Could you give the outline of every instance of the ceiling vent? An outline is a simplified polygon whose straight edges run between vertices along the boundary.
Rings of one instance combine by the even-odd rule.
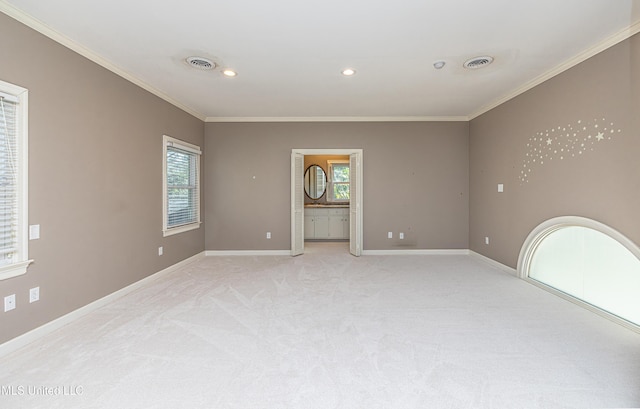
[[[476,69],[484,67],[490,65],[494,60],[494,58],[490,56],[479,56],[468,60],[463,64],[464,68],[471,69]]]
[[[213,70],[216,66],[216,64],[212,61],[208,59],[201,57],[194,56],[186,58],[186,61],[191,67],[202,70]]]

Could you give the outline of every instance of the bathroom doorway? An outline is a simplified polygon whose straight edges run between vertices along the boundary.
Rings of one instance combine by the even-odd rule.
[[[292,149],[291,160],[291,255],[296,256],[304,253],[304,241],[305,237],[304,228],[304,210],[305,200],[304,179],[305,167],[304,161],[305,155],[346,155],[349,159],[349,183],[350,195],[348,211],[349,215],[349,252],[355,256],[360,256],[362,252],[362,166],[363,149]]]

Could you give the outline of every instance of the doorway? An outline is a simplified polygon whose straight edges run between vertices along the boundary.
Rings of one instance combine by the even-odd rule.
[[[363,235],[362,228],[362,175],[363,149],[292,149],[291,158],[291,255],[296,256],[304,253],[304,169],[304,155],[348,155],[350,168],[349,177],[350,190],[349,213],[349,250],[352,255],[359,257],[362,253],[362,239]]]

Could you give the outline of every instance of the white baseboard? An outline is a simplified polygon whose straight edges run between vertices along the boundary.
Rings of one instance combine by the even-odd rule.
[[[0,344],[0,357],[5,356],[74,321],[123,296],[144,286],[150,282],[175,271],[197,260],[204,258],[206,252],[202,252],[164,269],[103,297],[32,330],[15,338]]]
[[[363,250],[362,253],[364,255],[469,255],[469,249],[390,249],[388,250]]]
[[[512,268],[485,256],[476,252],[469,250],[469,255],[491,265],[516,277],[518,276],[516,269]]]
[[[291,256],[291,250],[207,250],[204,255],[208,257],[211,256]]]
[[[469,255],[469,249],[391,249],[389,250],[363,250],[362,255]],[[291,256],[291,250],[207,250],[204,255],[208,257],[211,256]]]

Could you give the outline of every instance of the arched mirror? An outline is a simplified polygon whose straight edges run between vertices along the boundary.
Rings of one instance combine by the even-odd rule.
[[[305,191],[308,197],[315,200],[320,198],[325,192],[326,188],[327,180],[325,172],[321,166],[315,164],[308,167],[305,172],[304,176],[305,184]]]

